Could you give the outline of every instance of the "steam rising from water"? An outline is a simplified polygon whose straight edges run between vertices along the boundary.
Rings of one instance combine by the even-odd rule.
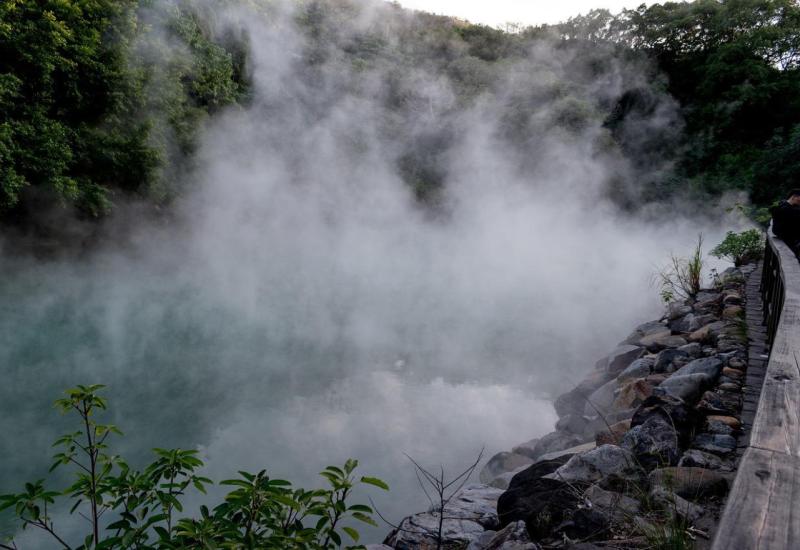
[[[570,74],[576,59],[543,43],[524,60],[504,67],[490,93],[463,105],[445,79],[424,67],[409,68],[401,83],[381,64],[358,72],[337,50],[312,71],[298,60],[309,46],[286,12],[269,20],[233,11],[219,21],[245,30],[250,37],[254,99],[249,107],[224,113],[209,122],[191,179],[194,190],[178,205],[180,222],[168,228],[141,227],[131,246],[100,251],[83,260],[41,263],[2,258],[6,278],[0,287],[0,363],[3,369],[2,455],[8,458],[0,489],[11,489],[47,466],[17,452],[19,440],[34,439],[30,450],[42,458],[59,426],[47,405],[62,388],[79,383],[105,382],[128,447],[201,446],[217,479],[243,469],[266,469],[308,485],[323,466],[355,456],[366,471],[389,481],[392,496],[376,500],[385,514],[395,518],[424,506],[403,452],[424,463],[460,469],[485,445],[490,454],[550,430],[555,417],[547,397],[568,387],[634,326],[658,314],[657,294],[648,281],[669,251],[687,252],[701,229],[712,243],[717,232],[666,207],[651,220],[620,213],[606,199],[609,180],[634,186],[665,166],[632,162],[610,144],[601,119],[589,116],[568,133],[556,124],[569,109],[597,105],[643,83],[642,69],[609,57],[607,69],[591,76]],[[444,129],[454,140],[436,159],[445,174],[445,190],[435,210],[421,208],[396,168],[404,148]],[[657,107],[627,130],[644,138],[676,132],[674,105],[660,96]],[[397,115],[384,107],[391,86],[413,90],[415,104]],[[363,9],[341,33],[356,33],[377,26],[387,12]],[[573,81],[577,96],[544,100],[545,90],[564,79]],[[509,103],[526,93],[526,118],[508,121]],[[508,124],[520,124],[528,141],[511,142]]]

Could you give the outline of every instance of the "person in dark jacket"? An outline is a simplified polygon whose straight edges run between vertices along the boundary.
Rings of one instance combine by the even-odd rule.
[[[772,227],[773,234],[788,244],[795,252],[800,251],[800,189],[793,189],[785,200],[780,201],[778,205],[772,209],[773,222]]]

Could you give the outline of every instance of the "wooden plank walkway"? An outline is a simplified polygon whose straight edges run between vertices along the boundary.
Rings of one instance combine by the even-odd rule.
[[[787,550],[800,548],[800,465],[800,365],[797,360],[800,353],[800,263],[784,243],[768,235],[768,246],[772,246],[779,261],[784,294],[783,307],[768,358],[765,363],[767,332],[761,324],[763,312],[760,297],[752,294],[757,290],[760,271],[753,274],[748,282],[746,315],[750,345],[743,415],[744,435],[740,440],[741,460],[712,548],[716,550]]]

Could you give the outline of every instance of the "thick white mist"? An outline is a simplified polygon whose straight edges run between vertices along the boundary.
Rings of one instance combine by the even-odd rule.
[[[239,10],[220,15],[220,25],[233,25],[249,34],[253,102],[213,117],[204,133],[188,196],[177,205],[179,221],[167,228],[141,227],[129,248],[99,252],[82,261],[23,265],[4,259],[14,276],[2,296],[14,311],[14,337],[3,338],[0,356],[15,384],[40,397],[25,406],[41,407],[63,387],[77,383],[106,382],[130,446],[200,446],[214,478],[230,477],[239,469],[261,469],[310,486],[323,466],[356,456],[366,473],[387,479],[393,492],[375,497],[383,513],[394,519],[425,506],[404,452],[425,464],[460,470],[485,446],[488,455],[551,430],[555,417],[548,398],[573,384],[638,323],[659,316],[660,308],[651,277],[671,252],[687,254],[701,230],[712,243],[725,229],[683,216],[679,206],[662,205],[648,218],[621,212],[606,199],[608,181],[616,178],[635,188],[644,172],[613,147],[597,147],[607,136],[601,119],[591,118],[577,130],[562,132],[554,122],[572,104],[555,101],[530,102],[526,143],[509,144],[505,135],[507,102],[521,90],[546,90],[575,64],[568,54],[542,43],[526,60],[505,66],[494,92],[461,106],[444,78],[424,67],[410,68],[403,83],[419,95],[421,107],[394,124],[383,103],[390,82],[382,65],[358,72],[333,46],[329,58],[310,74],[299,60],[307,44],[288,13],[265,19]],[[452,129],[454,144],[439,158],[446,186],[437,209],[422,207],[402,179],[396,165],[402,145],[444,125]],[[640,68],[612,60],[604,73],[580,78],[581,101],[598,102],[644,83]],[[675,131],[674,105],[661,97],[661,106],[640,124],[646,134]],[[4,432],[21,437],[40,422],[34,412],[0,420]],[[364,9],[340,32],[345,36],[379,24],[386,11]],[[377,541],[384,529],[369,534]]]

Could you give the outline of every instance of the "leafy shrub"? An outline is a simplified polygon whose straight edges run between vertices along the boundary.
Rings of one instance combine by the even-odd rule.
[[[74,483],[64,490],[54,491],[46,488],[43,480],[25,484],[24,492],[0,495],[0,510],[11,509],[23,528],[38,528],[65,549],[102,548],[106,549],[241,548],[313,550],[341,548],[344,533],[357,544],[360,533],[350,525],[356,520],[375,526],[371,507],[361,504],[348,504],[347,500],[356,484],[368,484],[388,490],[388,486],[380,479],[354,476],[358,462],[350,458],[342,467],[328,466],[320,474],[327,482],[327,488],[308,490],[292,487],[289,481],[270,478],[263,469],[256,474],[240,471],[239,477],[220,482],[234,489],[214,508],[201,506],[197,517],[186,516],[181,500],[190,487],[204,494],[212,481],[198,473],[204,465],[196,450],[154,449],[156,459],[141,471],[134,470],[120,457],[108,453],[108,437],[122,435],[116,426],[96,423],[96,415],[107,408],[106,399],[100,396],[101,384],[68,389],[66,397],[55,402],[62,413],[74,413],[78,418],[80,429],[62,436],[53,445],[59,448],[50,471],[67,466],[74,468]],[[77,547],[71,546],[58,531],[50,514],[57,501],[67,499],[71,514],[79,513],[90,525],[91,530]],[[12,539],[0,548],[17,549]]]
[[[728,259],[734,263],[737,267],[743,264],[760,259],[763,255],[764,249],[764,237],[762,232],[757,229],[752,229],[737,233],[731,231],[727,232],[725,239],[709,253],[715,257]]]

